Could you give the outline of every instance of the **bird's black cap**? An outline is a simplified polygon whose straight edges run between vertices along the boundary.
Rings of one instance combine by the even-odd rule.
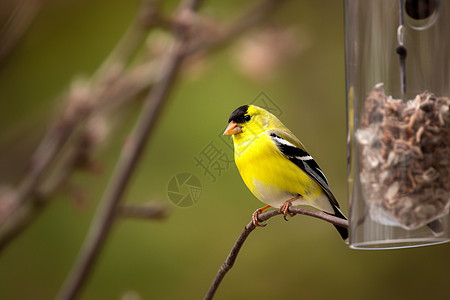
[[[245,115],[247,112],[249,105],[243,105],[234,110],[230,117],[228,121],[228,123],[232,121],[239,124],[245,123]]]

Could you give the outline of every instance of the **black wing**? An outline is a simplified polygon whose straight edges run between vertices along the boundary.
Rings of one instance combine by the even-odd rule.
[[[270,137],[272,138],[276,145],[279,150],[292,162],[296,165],[302,170],[317,183],[321,186],[328,196],[330,200],[335,206],[339,207],[338,203],[331,191],[328,185],[328,182],[324,174],[318,165],[312,157],[306,151],[302,149],[297,147],[278,135],[274,133],[270,133]]]

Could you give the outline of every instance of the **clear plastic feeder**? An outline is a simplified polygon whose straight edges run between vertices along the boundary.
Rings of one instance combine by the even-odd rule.
[[[360,249],[382,249],[412,247],[450,242],[449,226],[450,184],[450,1],[426,0],[345,0],[346,70],[348,125],[348,151],[350,211],[350,247]]]

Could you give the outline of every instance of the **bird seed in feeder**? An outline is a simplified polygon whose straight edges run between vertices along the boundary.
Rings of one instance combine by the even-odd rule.
[[[368,205],[371,218],[380,223],[393,226],[399,226],[410,230],[418,228],[448,214],[450,203],[450,115],[449,111],[450,101],[448,97],[438,97],[427,91],[406,102],[385,95],[383,84],[378,84],[372,89],[367,97],[361,122],[361,128],[356,131],[356,138],[361,146],[361,156],[362,166],[360,176],[364,194]]]

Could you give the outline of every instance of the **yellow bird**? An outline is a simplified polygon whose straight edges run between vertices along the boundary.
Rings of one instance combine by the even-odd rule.
[[[327,179],[313,158],[306,151],[300,140],[271,113],[254,105],[243,105],[236,109],[230,116],[224,135],[232,135],[235,153],[235,162],[242,178],[249,190],[260,200],[269,205],[254,211],[253,216],[253,223],[257,226],[263,226],[258,221],[258,214],[271,207],[279,208],[281,213],[286,217],[290,205],[308,205],[340,218],[347,219],[339,209],[339,205],[328,185]],[[335,225],[342,238],[346,241],[348,237],[348,232],[347,228]]]

